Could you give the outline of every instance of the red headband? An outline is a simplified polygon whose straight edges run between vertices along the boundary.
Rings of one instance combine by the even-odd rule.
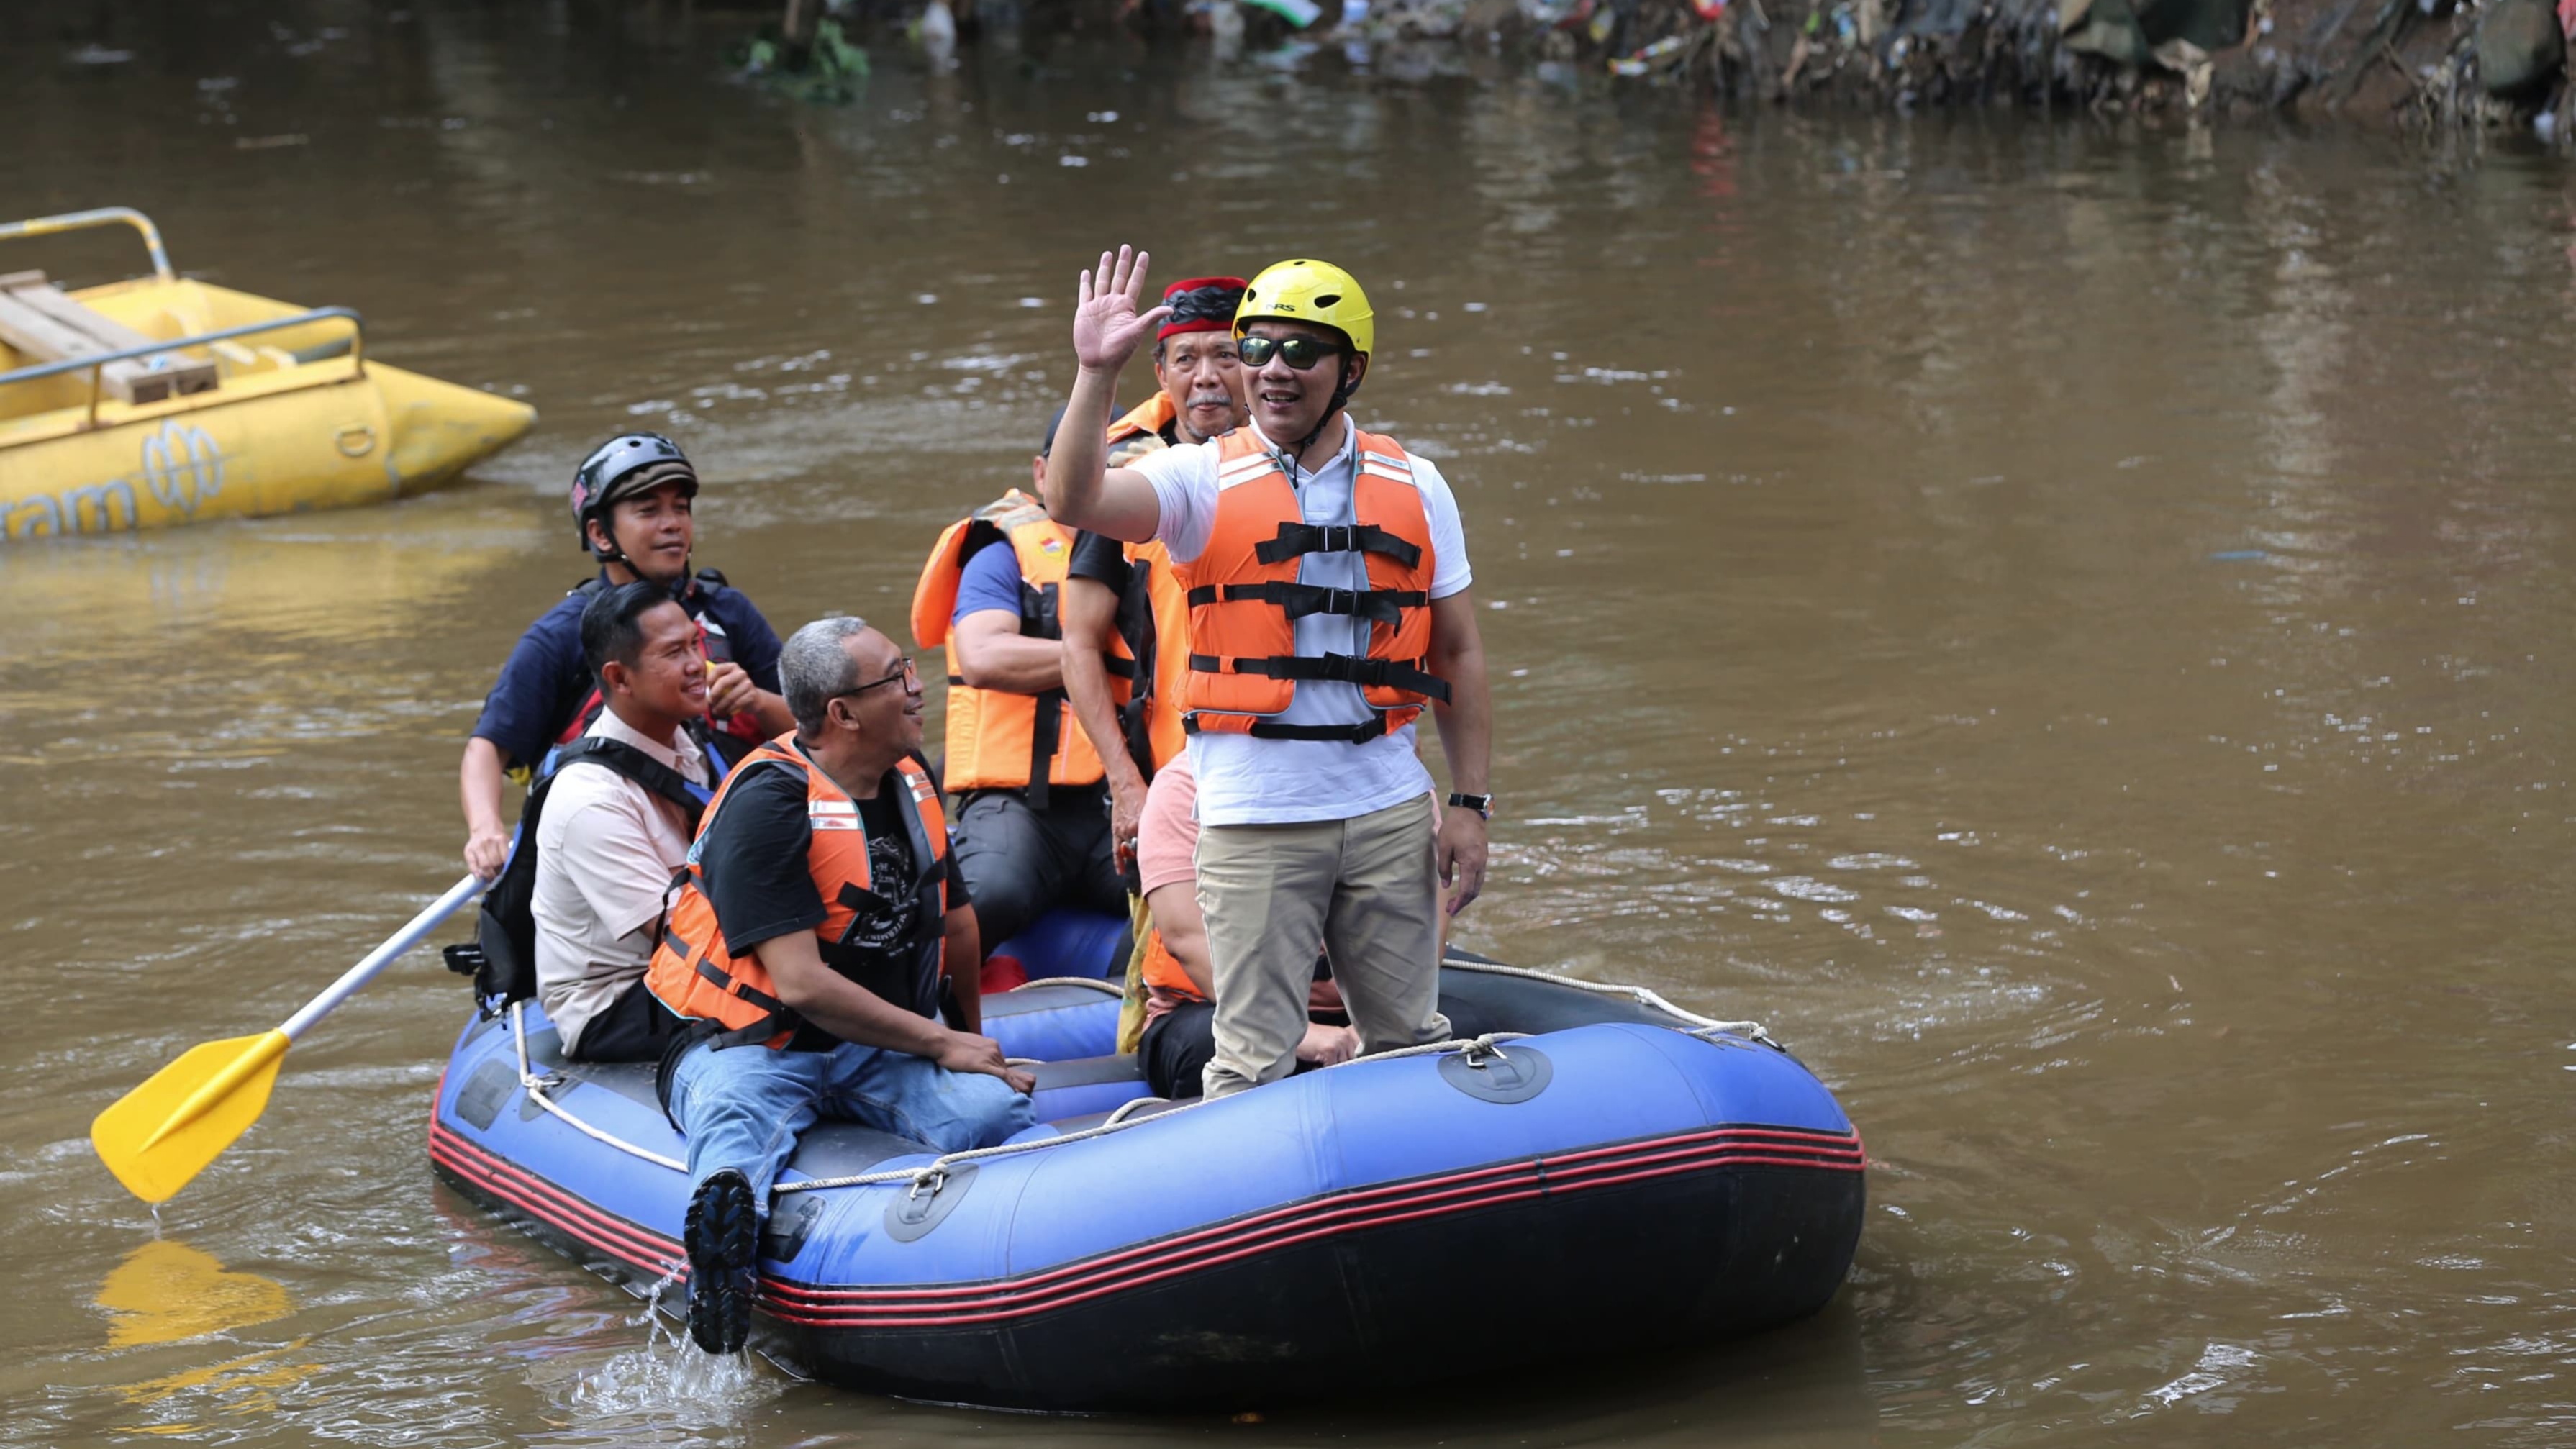
[[[1247,282],[1238,277],[1210,277],[1181,280],[1168,286],[1162,301],[1175,309],[1158,330],[1158,341],[1189,332],[1232,331],[1234,316]]]

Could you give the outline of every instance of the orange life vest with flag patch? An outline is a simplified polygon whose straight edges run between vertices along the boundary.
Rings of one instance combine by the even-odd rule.
[[[776,995],[772,977],[751,952],[736,955],[727,948],[706,890],[701,848],[734,789],[760,770],[788,770],[804,782],[811,838],[807,864],[827,915],[815,928],[825,961],[893,1005],[936,1019],[944,955],[948,834],[936,784],[919,763],[907,756],[896,765],[897,802],[917,872],[914,915],[908,935],[893,953],[894,965],[863,977],[834,959],[859,920],[858,908],[881,898],[873,891],[868,843],[857,803],[801,750],[792,733],[763,744],[730,774],[706,808],[646,975],[647,988],[677,1016],[717,1023],[717,1047],[757,1043],[780,1049],[788,1044],[802,1020]]]
[[[1189,610],[1190,660],[1184,703],[1187,729],[1289,739],[1369,740],[1409,725],[1429,701],[1448,702],[1449,686],[1427,670],[1432,630],[1428,595],[1436,565],[1427,507],[1405,451],[1392,439],[1356,430],[1351,517],[1344,523],[1309,525],[1281,463],[1254,430],[1245,427],[1219,438],[1218,501],[1208,544],[1194,561],[1177,567]],[[1276,722],[1304,680],[1338,680],[1358,685],[1374,714],[1365,724],[1293,725]],[[1317,613],[1368,620],[1366,654],[1299,654],[1295,621]],[[1299,583],[1300,563],[1308,553],[1357,552],[1365,557],[1366,590],[1330,588]]]
[[[1068,724],[1061,687],[1034,695],[976,688],[965,683],[954,640],[953,618],[960,581],[968,559],[985,547],[1006,544],[1015,552],[1021,581],[1021,636],[1059,640],[1058,594],[1070,560],[1073,533],[1051,519],[1039,502],[1014,489],[943,531],[919,576],[911,612],[911,629],[919,648],[945,647],[947,668],[945,783],[953,793],[986,788],[1024,789],[1031,807],[1045,810],[1051,786],[1091,786],[1105,774],[1086,732]],[[1123,702],[1136,669],[1123,641],[1115,641],[1107,665],[1115,698]]]
[[[1109,425],[1106,434],[1106,467],[1130,467],[1136,458],[1171,445],[1170,431],[1174,428],[1178,414],[1168,395],[1158,388],[1148,399]]]

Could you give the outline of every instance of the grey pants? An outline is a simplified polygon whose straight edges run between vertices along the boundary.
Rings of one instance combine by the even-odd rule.
[[[960,795],[955,813],[954,849],[959,870],[977,914],[983,950],[987,955],[1059,905],[1125,915],[1128,900],[1112,857],[1105,787],[1056,787],[1048,811],[1033,810],[1018,790],[986,789]]]
[[[1196,893],[1206,923],[1215,1000],[1215,1055],[1202,1074],[1206,1097],[1218,1097],[1290,1076],[1305,1027],[1316,943],[1322,941],[1365,1053],[1443,1040],[1451,1025],[1438,1009],[1439,912],[1434,801],[1428,795],[1348,820],[1274,825],[1207,826],[1195,851]]]

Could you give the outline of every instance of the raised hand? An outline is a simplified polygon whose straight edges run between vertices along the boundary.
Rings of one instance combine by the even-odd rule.
[[[1173,309],[1162,305],[1139,313],[1150,255],[1121,244],[1116,255],[1103,251],[1096,271],[1082,272],[1072,337],[1079,365],[1086,370],[1115,374]]]

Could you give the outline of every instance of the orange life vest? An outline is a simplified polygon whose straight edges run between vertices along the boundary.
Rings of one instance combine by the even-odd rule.
[[[1059,640],[1058,593],[1070,560],[1073,534],[1049,518],[1042,505],[1014,488],[943,531],[920,575],[912,605],[911,628],[919,648],[946,647],[947,675],[945,780],[950,791],[996,788],[1025,789],[1031,807],[1046,809],[1050,786],[1086,786],[1103,780],[1104,770],[1084,730],[1066,727],[1065,694],[1060,688],[1033,695],[975,688],[964,682],[952,628],[958,586],[968,559],[984,547],[1006,543],[1015,551],[1021,582],[1021,636]],[[1107,667],[1119,698],[1136,668],[1121,644],[1114,647]]]
[[[1146,778],[1186,746],[1180,703],[1187,676],[1188,634],[1187,603],[1164,545],[1158,541],[1123,546],[1132,571],[1129,589],[1121,599],[1117,625],[1141,684],[1119,700],[1121,723],[1131,755]],[[1179,416],[1167,393],[1159,390],[1110,425],[1106,434],[1108,467],[1128,466],[1144,454],[1170,445]]]
[[[1202,1001],[1206,998],[1165,946],[1160,931],[1149,930],[1140,972],[1148,985],[1183,1000]]]
[[[1259,434],[1246,427],[1219,438],[1218,501],[1209,542],[1196,560],[1177,567],[1189,610],[1190,669],[1184,702],[1189,730],[1248,733],[1256,737],[1366,741],[1406,726],[1429,700],[1448,701],[1449,686],[1427,670],[1431,633],[1429,591],[1436,567],[1427,509],[1406,453],[1394,440],[1356,430],[1351,520],[1320,526],[1304,521],[1298,494]],[[1375,715],[1358,725],[1287,725],[1269,719],[1287,710],[1300,680],[1339,680],[1359,685]],[[1367,654],[1301,655],[1296,646],[1296,620],[1318,612],[1369,620]],[[1362,591],[1299,583],[1300,562],[1307,553],[1362,552],[1369,587]]]
[[[815,929],[825,961],[892,1004],[935,1019],[945,940],[947,823],[930,773],[909,757],[899,761],[897,802],[918,874],[914,925],[895,968],[864,975],[837,960],[862,906],[873,896],[867,839],[856,802],[803,752],[792,733],[764,744],[731,773],[706,809],[647,973],[647,986],[666,1007],[683,1018],[712,1020],[725,1030],[714,1039],[719,1047],[759,1042],[776,1049],[788,1044],[801,1020],[776,994],[771,976],[752,953],[735,954],[727,948],[707,894],[701,848],[733,789],[759,769],[795,771],[806,787],[811,841],[807,863],[827,916]]]
[[[1167,394],[1158,388],[1148,399],[1109,425],[1106,435],[1106,465],[1110,467],[1128,466],[1141,455],[1170,445],[1177,413]]]
[[[1187,746],[1181,704],[1188,677],[1189,613],[1186,595],[1164,543],[1158,540],[1123,545],[1131,573],[1117,613],[1117,630],[1141,687],[1133,687],[1112,675],[1112,692],[1119,702],[1119,716],[1128,749],[1147,779]]]

